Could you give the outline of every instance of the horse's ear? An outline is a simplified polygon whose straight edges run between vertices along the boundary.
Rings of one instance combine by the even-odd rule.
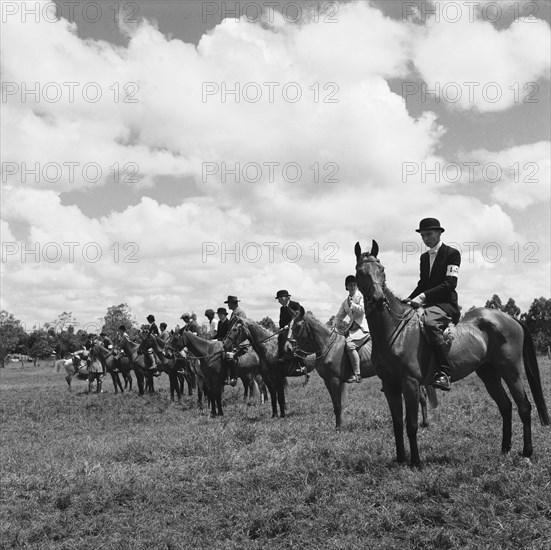
[[[361,251],[361,247],[359,243],[360,242],[357,242],[354,249],[356,257],[359,260],[361,256],[362,252]]]
[[[304,317],[305,313],[304,307],[302,306],[301,306],[297,316],[297,319],[302,319]]]
[[[374,240],[372,240],[372,246],[371,250],[370,255],[376,258],[378,254],[379,250],[379,248],[378,243]]]

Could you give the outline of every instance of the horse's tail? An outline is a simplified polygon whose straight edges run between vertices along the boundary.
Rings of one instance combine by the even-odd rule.
[[[523,360],[526,374],[537,409],[541,424],[546,426],[551,425],[551,421],[543,393],[539,369],[535,347],[532,337],[525,324],[518,320],[517,321],[522,327],[524,335],[523,350]]]

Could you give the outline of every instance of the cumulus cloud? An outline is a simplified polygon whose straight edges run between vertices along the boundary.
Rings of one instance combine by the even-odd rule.
[[[412,55],[415,66],[424,82],[417,90],[424,97],[436,96],[450,109],[475,110],[481,112],[493,112],[502,111],[522,102],[534,102],[538,91],[538,80],[549,79],[551,56],[548,46],[550,39],[550,29],[548,23],[541,19],[533,18],[521,18],[506,28],[500,29],[481,18],[480,14],[485,5],[480,3],[477,10],[472,2],[451,2],[447,1],[436,2],[440,14],[450,13],[445,17],[427,16],[426,25],[416,26],[416,37],[412,44]],[[508,9],[505,4],[500,9]]]
[[[404,246],[421,243],[415,231],[420,217],[436,214],[447,226],[446,239],[459,243],[494,240],[503,247],[522,238],[502,205],[527,206],[536,202],[539,190],[522,196],[510,180],[496,190],[495,204],[486,204],[477,197],[456,194],[454,185],[424,181],[419,171],[404,182],[402,165],[444,159],[437,153],[446,128],[430,111],[413,119],[401,97],[391,91],[386,78],[407,78],[411,60],[428,80],[441,78],[438,65],[452,45],[472,52],[472,42],[481,31],[484,43],[498,56],[503,78],[537,78],[549,63],[542,53],[528,63],[523,29],[504,36],[482,21],[477,28],[452,26],[453,41],[431,23],[415,31],[407,24],[387,18],[365,1],[340,6],[338,25],[285,25],[278,15],[272,25],[256,25],[226,20],[203,37],[197,46],[165,36],[147,20],[130,31],[127,47],[77,37],[75,26],[61,19],[60,24],[11,22],[4,27],[3,80],[15,84],[3,107],[3,123],[10,140],[4,140],[2,231],[5,275],[4,306],[29,319],[45,321],[68,309],[84,320],[95,320],[112,303],[128,302],[138,316],[157,311],[176,323],[183,310],[220,306],[228,294],[239,294],[251,316],[278,315],[273,293],[282,286],[323,319],[334,313],[343,297],[343,277],[354,271],[353,243],[376,237],[401,294],[409,293],[418,275],[418,249],[404,258]],[[142,192],[137,204],[94,218],[83,214],[86,201],[102,202],[102,193],[115,177]],[[20,93],[24,84],[37,82],[42,93],[48,83],[78,83],[72,102],[64,85],[60,101],[35,100]],[[179,205],[166,205],[151,196],[166,175],[191,188]],[[472,152],[473,159],[506,161],[512,155],[525,160],[537,153],[544,163],[543,144],[499,153]],[[489,264],[481,255],[465,272],[465,289]],[[465,60],[459,55],[449,75],[472,78]],[[76,205],[64,205],[61,194],[73,190],[89,191]],[[85,101],[81,91],[90,82],[103,92],[98,102]],[[102,176],[96,181],[81,169],[88,163],[98,163]],[[23,63],[34,55],[38,44],[44,64]],[[26,239],[17,241],[14,226],[28,227]],[[547,36],[541,29],[529,39],[534,46]],[[40,246],[38,263],[27,253],[37,242]],[[476,74],[483,74],[489,60],[483,53]],[[38,178],[30,171],[23,180],[22,171],[40,164]],[[53,163],[65,168],[57,180]],[[73,178],[65,163],[76,163]],[[290,101],[298,89],[303,94],[299,101]],[[303,177],[292,182],[298,165]],[[532,288],[522,298],[532,299]],[[515,61],[505,69],[509,55]],[[519,48],[511,50],[512,37]]]

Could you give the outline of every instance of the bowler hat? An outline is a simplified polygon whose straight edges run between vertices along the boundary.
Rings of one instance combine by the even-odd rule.
[[[179,318],[182,319],[189,318],[191,317],[189,313],[185,313]]]
[[[210,314],[210,315],[214,315],[214,311],[213,310],[209,308],[210,309],[206,309],[204,315],[206,316]]]
[[[441,230],[442,233],[446,230],[441,227],[438,219],[434,218],[425,218],[420,221],[419,229],[414,230],[419,233],[425,230]]]
[[[275,300],[276,299],[278,299],[282,297],[289,297],[291,296],[288,292],[287,290],[278,290],[276,294]]]
[[[217,309],[217,313],[219,314],[223,314],[227,315],[228,313],[226,309],[227,308],[221,307]]]
[[[227,299],[224,303],[236,303],[240,301],[236,296],[229,295]]]
[[[348,284],[351,283],[357,283],[357,280],[355,276],[353,275],[348,275],[345,280],[345,288],[347,288]]]
[[[153,322],[155,321],[155,317],[151,314],[146,317],[146,318],[148,321]]]

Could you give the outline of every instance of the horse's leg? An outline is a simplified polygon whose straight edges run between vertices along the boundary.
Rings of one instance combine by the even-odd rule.
[[[116,373],[116,377],[117,383],[120,389],[121,393],[124,393],[124,389],[121,382],[120,378],[119,373]]]
[[[71,390],[71,385],[72,375],[67,375],[69,376],[65,376],[67,377],[65,378],[68,385],[68,389]]]
[[[501,414],[503,423],[502,434],[502,453],[504,454],[509,452],[511,448],[512,430],[512,404],[503,387],[500,376],[495,368],[489,364],[484,364],[476,370],[476,374],[481,378],[490,396],[496,403]],[[528,409],[528,418],[531,412]]]
[[[418,428],[418,418],[420,394],[419,385],[419,381],[414,378],[411,377],[402,379],[402,391],[404,396],[406,412],[406,430],[410,446],[411,462],[411,466],[420,466],[420,458],[418,448],[417,436]]]
[[[144,395],[144,375],[142,371],[138,368],[135,371],[135,373],[138,385],[139,390],[139,394],[140,396]]]
[[[277,395],[280,411],[280,417],[283,418],[286,416],[287,404],[286,406],[285,385],[285,376],[278,377],[276,382],[277,384]]]
[[[222,405],[222,396],[223,380],[217,380],[215,383],[215,392],[218,411],[218,416],[222,416],[224,415]]]
[[[116,378],[116,373],[110,372],[110,373],[114,387],[115,391],[115,394],[119,393],[118,392],[118,388]]]
[[[383,381],[383,388],[391,413],[395,438],[397,462],[402,463],[406,461],[403,434],[403,410],[401,392],[400,386],[393,386]]]
[[[341,401],[340,382],[338,379],[333,378],[329,379],[324,379],[324,382],[329,393],[332,401],[335,418],[335,427],[337,430],[341,428],[342,422],[342,405]]]
[[[204,388],[203,379],[199,377],[198,379],[197,377],[197,384],[198,402],[198,406],[201,411],[203,408],[203,400]]]
[[[427,409],[427,394],[425,386],[420,386],[420,399],[419,399],[421,407],[422,416],[422,420],[421,427],[425,428],[429,426]]]

